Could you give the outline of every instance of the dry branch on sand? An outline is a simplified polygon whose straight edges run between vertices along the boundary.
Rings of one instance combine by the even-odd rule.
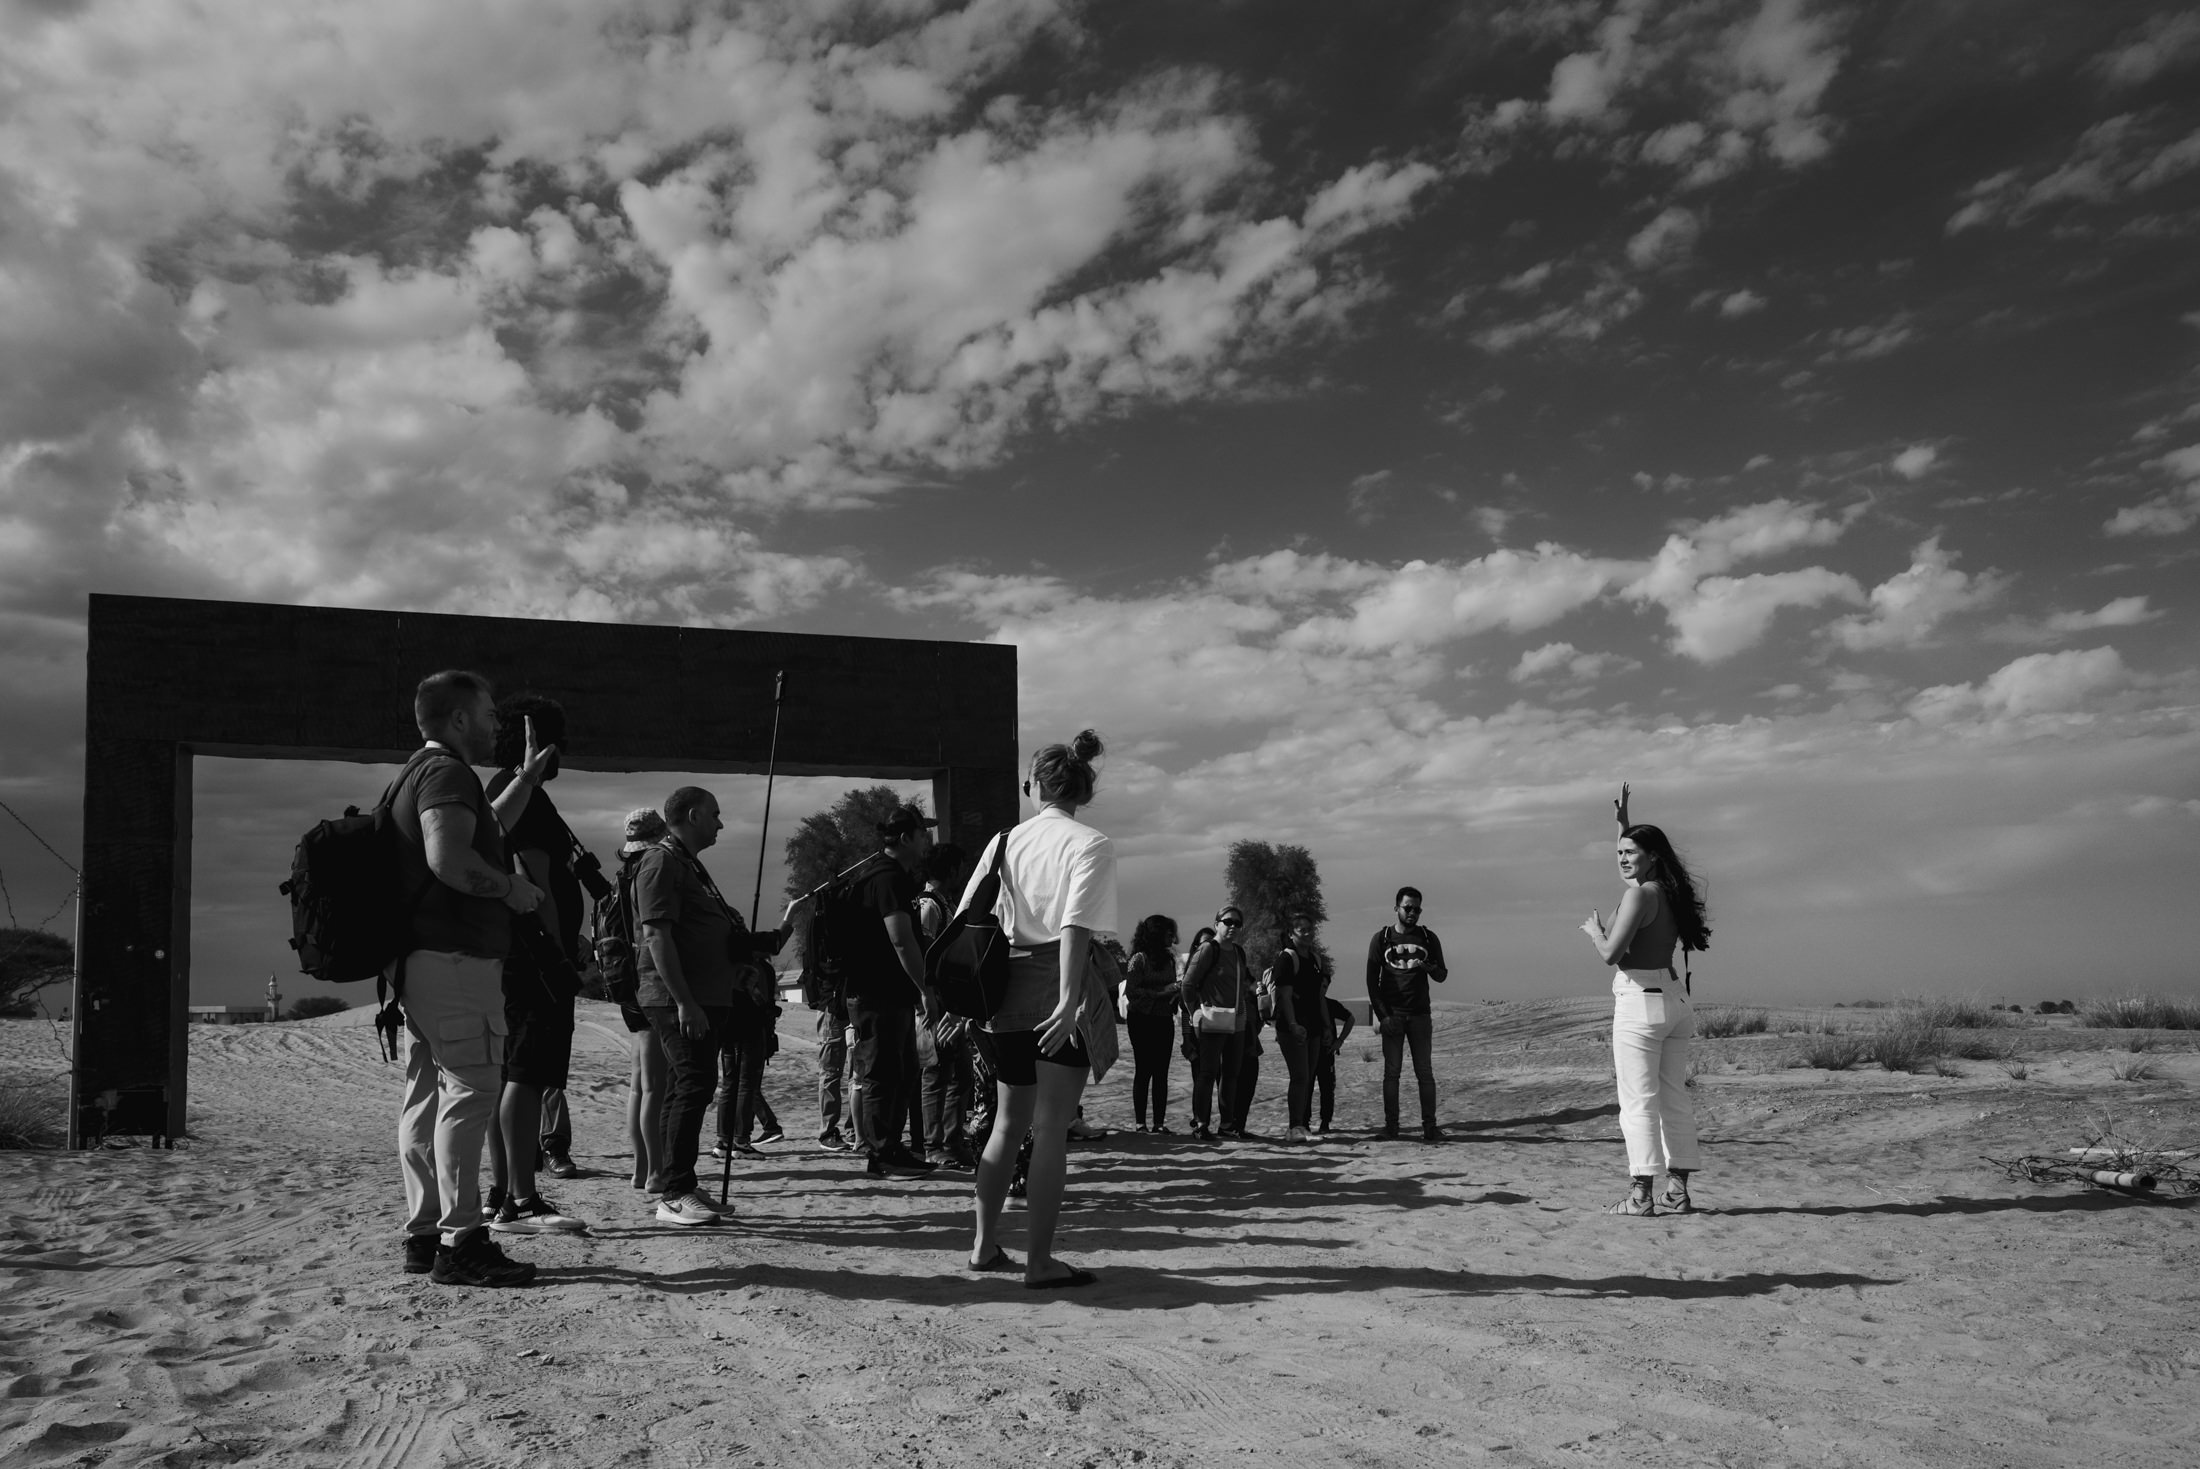
[[[2061,1154],[2036,1154],[2004,1159],[1988,1157],[1982,1160],[1998,1168],[2012,1181],[2073,1183],[2125,1193],[2161,1192],[2176,1195],[2200,1195],[2200,1149],[2155,1147],[2118,1136],[2113,1121],[2095,1121],[2084,1143]]]

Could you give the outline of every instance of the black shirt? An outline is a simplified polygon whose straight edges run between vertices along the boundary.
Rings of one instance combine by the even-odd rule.
[[[889,859],[879,862],[876,871],[857,882],[851,912],[853,931],[849,937],[849,962],[844,985],[849,998],[873,1006],[917,1006],[920,997],[886,931],[885,920],[896,913],[907,917],[915,928],[914,906],[920,890],[915,879],[896,862]]]
[[[1275,976],[1279,989],[1288,986],[1291,992],[1295,1023],[1303,1027],[1315,1025],[1325,1013],[1323,1005],[1324,982],[1319,958],[1309,953],[1302,953],[1294,941],[1278,952],[1275,967]]]
[[[582,889],[572,867],[572,851],[565,825],[548,793],[537,785],[517,821],[505,833],[506,848],[515,853],[540,851],[549,859],[548,892],[555,906],[556,927],[553,936],[568,959],[578,956],[583,902]],[[492,804],[516,777],[516,771],[500,770],[492,776],[485,791]],[[513,962],[523,968],[529,964],[523,947],[514,945]]]
[[[510,951],[510,915],[502,900],[452,888],[433,877],[426,858],[423,813],[444,806],[459,807],[475,818],[470,847],[483,863],[500,872],[505,870],[505,837],[476,774],[457,756],[439,746],[422,754],[403,776],[393,800],[391,817],[404,839],[398,845],[398,865],[404,892],[415,901],[409,915],[408,949],[453,952],[503,959]]]

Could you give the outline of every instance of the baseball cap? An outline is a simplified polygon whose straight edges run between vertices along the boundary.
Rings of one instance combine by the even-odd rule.
[[[875,830],[883,840],[897,840],[909,836],[919,829],[933,827],[938,824],[936,819],[928,817],[915,805],[905,804],[886,821],[876,825]]]

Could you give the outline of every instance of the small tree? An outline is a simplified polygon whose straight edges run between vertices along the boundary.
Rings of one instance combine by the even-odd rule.
[[[349,1002],[335,995],[321,994],[305,996],[291,1005],[284,1013],[283,1018],[291,1021],[304,1020],[344,1012],[352,1007]]]
[[[788,868],[786,894],[789,899],[800,897],[883,847],[876,828],[888,820],[904,803],[904,797],[890,785],[846,791],[829,809],[806,816],[787,839],[784,850]]]
[[[1271,966],[1286,934],[1285,924],[1292,913],[1304,912],[1318,925],[1328,917],[1316,863],[1305,847],[1240,839],[1230,849],[1225,875],[1230,901],[1241,910],[1246,921],[1242,942],[1254,974]],[[1328,958],[1317,937],[1314,948],[1326,964]]]
[[[40,988],[73,975],[73,947],[70,940],[42,929],[0,928],[0,1015],[22,1016],[33,1013],[32,995]]]

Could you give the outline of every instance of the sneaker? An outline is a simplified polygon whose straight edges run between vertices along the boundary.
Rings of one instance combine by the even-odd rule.
[[[1241,1139],[1244,1135],[1241,1130],[1227,1125],[1216,1130],[1216,1135],[1219,1139],[1228,1140]]]
[[[469,1231],[456,1247],[438,1246],[429,1274],[436,1284],[486,1287],[518,1287],[532,1283],[536,1275],[535,1264],[510,1260],[485,1230]]]
[[[1667,1213],[1686,1215],[1695,1213],[1689,1191],[1688,1180],[1678,1175],[1670,1175],[1663,1196],[1658,1202]]]
[[[1310,1136],[1306,1128],[1299,1126],[1291,1126],[1287,1132],[1287,1142],[1295,1144],[1305,1143],[1310,1140]]]
[[[1171,1136],[1175,1135],[1174,1130],[1164,1124],[1156,1122],[1149,1130],[1153,1135]]]
[[[1094,1140],[1107,1136],[1109,1131],[1106,1127],[1091,1123],[1078,1116],[1070,1124],[1067,1130],[1070,1139],[1078,1141],[1087,1141]]]
[[[1421,1138],[1426,1143],[1438,1143],[1444,1140],[1444,1134],[1440,1128],[1434,1125],[1427,1125],[1422,1129]]]
[[[499,1233],[529,1234],[550,1233],[584,1233],[587,1227],[582,1221],[565,1215],[539,1194],[527,1200],[506,1202],[489,1225],[490,1229]]]
[[[684,1194],[663,1196],[659,1201],[655,1213],[656,1220],[674,1225],[689,1226],[711,1225],[720,1222],[721,1214],[700,1192],[692,1190]]]
[[[1204,1124],[1196,1126],[1193,1134],[1196,1140],[1203,1142],[1214,1142],[1218,1135],[1208,1126]]]
[[[821,1134],[818,1139],[819,1148],[834,1152],[847,1152],[852,1150],[852,1146],[838,1129],[834,1129]]]
[[[945,1149],[930,1149],[924,1154],[925,1162],[936,1169],[943,1168],[953,1171],[972,1171],[975,1165],[965,1150]]]
[[[439,1238],[436,1234],[406,1235],[403,1246],[403,1272],[409,1274],[427,1274],[432,1270],[439,1244]]]
[[[543,1168],[553,1176],[562,1179],[576,1178],[581,1173],[576,1163],[565,1152],[552,1152],[545,1155]]]
[[[783,1129],[775,1125],[766,1128],[758,1134],[755,1140],[758,1144],[772,1144],[782,1141],[785,1136]]]
[[[1322,1122],[1315,1131],[1318,1137],[1326,1137],[1330,1135],[1332,1130],[1331,1124],[1327,1122]]]
[[[731,1151],[730,1144],[723,1138],[711,1144],[710,1155],[713,1159],[723,1161],[728,1157]]]
[[[1400,1129],[1397,1123],[1389,1123],[1384,1126],[1379,1136],[1386,1140],[1397,1140],[1400,1136]]]
[[[481,1212],[483,1221],[487,1222],[495,1218],[509,1200],[504,1186],[497,1184],[491,1184],[483,1198]]]

